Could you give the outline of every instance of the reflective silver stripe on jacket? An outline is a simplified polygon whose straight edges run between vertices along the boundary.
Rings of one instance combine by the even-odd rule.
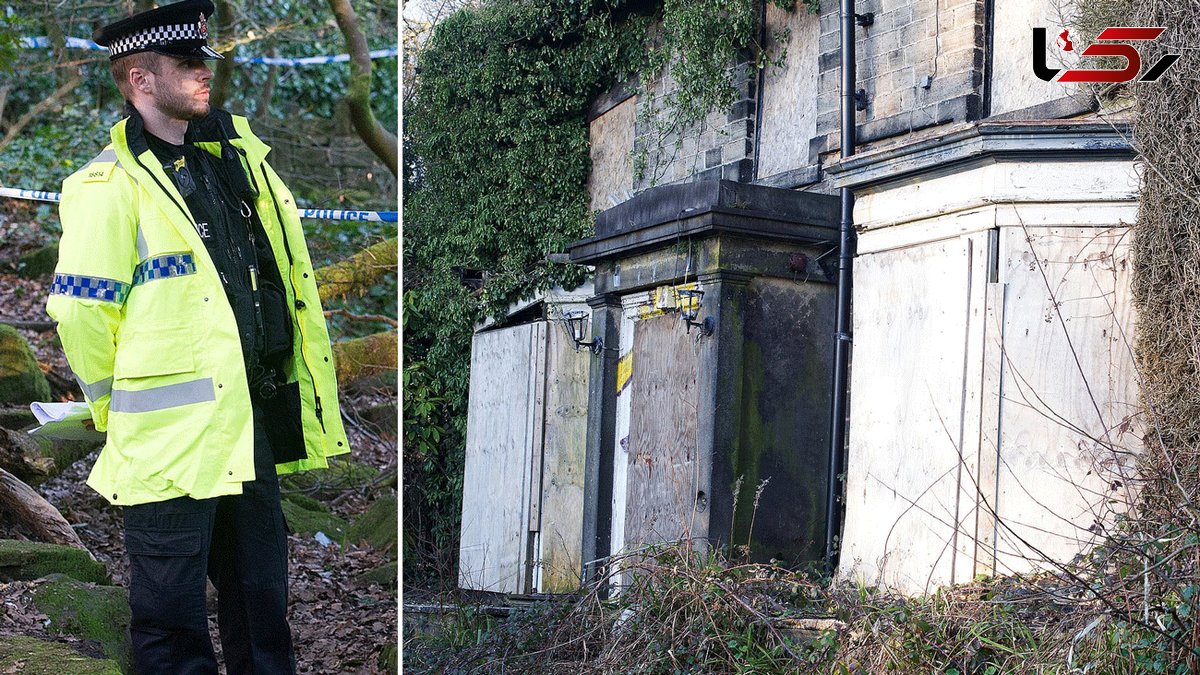
[[[139,262],[145,261],[149,256],[149,250],[140,223],[138,224],[136,235],[136,244]]]
[[[111,393],[112,389],[113,378],[109,377],[91,384],[87,383],[76,374],[75,378],[84,394],[86,395],[87,399],[93,402]]]
[[[114,149],[106,149],[87,163],[83,168],[85,169],[92,164],[97,163],[106,163],[110,162],[120,164],[116,153]]]
[[[135,413],[148,412],[215,400],[215,393],[211,377],[197,380],[137,391],[113,390],[110,405],[110,412]]]

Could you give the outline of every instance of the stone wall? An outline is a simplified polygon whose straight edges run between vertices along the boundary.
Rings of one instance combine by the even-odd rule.
[[[866,92],[867,109],[857,113],[859,143],[866,143],[944,123],[974,120],[980,116],[981,91],[984,75],[984,0],[866,0],[855,3],[858,14],[874,13],[874,22],[868,27],[856,27],[857,88]],[[813,141],[821,152],[837,150],[840,115],[840,17],[838,0],[824,0],[821,5],[820,63],[817,136]]]
[[[759,71],[749,55],[732,66],[740,99],[729,109],[710,113],[702,122],[688,129],[670,128],[661,103],[676,90],[669,72],[652,83],[631,84],[599,101],[592,114],[593,157],[599,173],[593,177],[592,208],[607,209],[654,185],[720,178],[787,188],[832,192],[824,171],[839,152],[841,90],[840,1],[822,0],[818,16],[799,3],[789,12],[768,3],[761,40],[772,63]],[[1029,51],[1032,26],[1045,25],[1052,36],[1073,20],[1072,0],[857,0],[856,12],[874,15],[869,26],[855,26],[857,87],[865,96],[865,109],[857,112],[859,152],[916,141],[953,125],[989,119],[1060,119],[1092,111],[1090,95],[1078,86],[1042,82],[1031,73]],[[1050,63],[1070,63],[1073,56],[1052,43],[1046,46]],[[603,144],[603,157],[596,156],[596,146]]]
[[[723,179],[748,182],[752,181],[756,106],[757,72],[750,63],[748,54],[745,60],[731,67],[737,99],[729,110],[711,112],[698,124],[681,129],[669,120],[662,104],[676,93],[677,86],[669,71],[649,87],[645,98],[640,97],[635,132],[634,155],[634,182],[637,192],[657,185],[698,180]]]

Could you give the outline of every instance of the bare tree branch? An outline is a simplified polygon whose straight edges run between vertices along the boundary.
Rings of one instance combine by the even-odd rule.
[[[350,109],[351,120],[357,132],[371,151],[387,166],[394,176],[398,176],[398,144],[396,135],[383,127],[375,117],[370,105],[370,93],[372,73],[372,64],[366,39],[349,0],[329,0],[329,5],[346,40],[349,54],[351,74],[346,99]]]
[[[61,105],[61,100],[76,89],[81,82],[80,76],[76,73],[64,84],[47,97],[32,107],[13,124],[0,142],[0,150],[5,149],[22,130],[42,113],[55,108]]]

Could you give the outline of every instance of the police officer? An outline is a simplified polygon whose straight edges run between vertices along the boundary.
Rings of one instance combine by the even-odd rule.
[[[97,30],[92,39],[109,49],[112,74],[125,99],[127,116],[112,128],[110,145],[62,184],[60,256],[46,310],[56,319],[64,350],[106,443],[87,482],[114,505],[123,505],[135,660],[140,673],[217,673],[217,666],[207,628],[206,577],[218,588],[218,627],[228,673],[291,673],[296,669],[287,612],[287,550],[277,474],[327,466],[327,457],[349,451],[339,412],[330,345],[310,260],[293,197],[264,159],[270,149],[252,133],[246,120],[210,106],[210,60],[222,57],[207,44],[207,20],[215,8],[210,0],[187,0],[130,17]]]

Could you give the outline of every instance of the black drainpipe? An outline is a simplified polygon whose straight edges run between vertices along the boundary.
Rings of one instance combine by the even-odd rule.
[[[829,458],[825,559],[830,575],[836,571],[840,546],[841,512],[840,505],[841,485],[838,478],[843,473],[848,396],[848,367],[852,337],[850,320],[852,277],[852,265],[855,249],[855,234],[853,228],[853,213],[854,197],[850,187],[842,187],[837,288],[837,317],[832,402],[831,438]],[[853,0],[841,0],[841,158],[853,156],[856,143],[855,114],[855,17]]]

